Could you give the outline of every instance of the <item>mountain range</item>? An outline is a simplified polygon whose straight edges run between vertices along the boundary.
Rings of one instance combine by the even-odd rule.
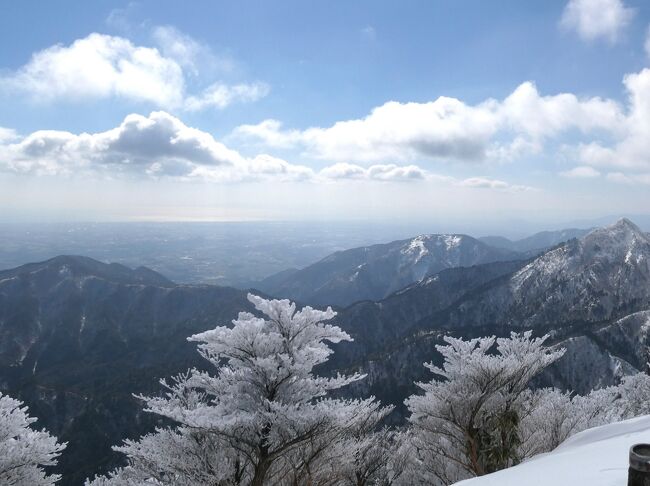
[[[287,269],[272,275],[261,281],[252,283],[252,286],[270,294],[316,305],[331,305],[346,306],[361,300],[380,300],[405,287],[421,281],[426,277],[448,268],[467,267],[491,262],[521,260],[537,255],[558,244],[587,234],[591,230],[579,229],[566,229],[557,231],[544,231],[520,240],[513,241],[503,237],[490,236],[477,238],[460,234],[427,234],[408,239],[339,251],[332,254],[313,264],[301,269]]]
[[[485,243],[463,235],[434,235],[338,253],[293,275],[312,282],[342,282],[352,295],[350,306],[341,305],[335,322],[353,336],[355,342],[335,344],[335,352],[321,373],[360,369],[369,375],[346,393],[361,396],[372,394],[399,407],[391,420],[403,420],[402,401],[416,390],[414,381],[431,378],[421,363],[440,360],[434,347],[446,334],[467,337],[533,329],[536,334],[550,333],[550,345],[568,348],[564,357],[541,378],[539,382],[581,392],[614,383],[621,375],[645,368],[650,320],[650,238],[627,219],[608,227],[596,229],[581,237],[568,240],[536,256],[495,249]],[[242,310],[252,311],[243,290],[209,285],[179,285],[150,270],[103,263],[84,257],[65,256],[0,272],[0,390],[25,401],[40,423],[69,444],[57,468],[64,476],[66,484],[81,484],[84,478],[113,467],[121,458],[109,449],[125,438],[136,437],[162,423],[156,417],[143,412],[133,393],[160,394],[159,379],[205,364],[186,336],[229,322]],[[348,286],[351,270],[360,264],[372,286]],[[314,285],[298,299],[299,304],[318,305],[326,293],[313,293]],[[277,278],[278,293],[266,291],[275,297],[291,297],[280,289],[300,290],[280,283],[291,271]],[[382,296],[368,300],[364,292]]]
[[[568,349],[566,355],[547,371],[542,382],[583,393],[596,387],[614,384],[622,375],[645,369],[648,358],[646,349],[650,324],[650,237],[631,222],[624,219],[609,227],[596,229],[579,239],[572,239],[533,259],[445,270],[378,302],[360,302],[345,309],[340,315],[341,323],[355,338],[348,351],[334,356],[338,367],[356,366],[368,373],[369,379],[364,382],[365,391],[393,400],[394,377],[399,375],[406,384],[427,376],[425,372],[413,364],[432,359],[432,348],[447,334],[468,337],[495,334],[500,335],[531,329],[537,334],[550,334],[552,344]]]

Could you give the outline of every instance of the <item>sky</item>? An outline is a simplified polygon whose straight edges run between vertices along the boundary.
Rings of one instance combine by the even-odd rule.
[[[536,221],[541,224],[620,214],[649,214],[650,199],[650,3],[640,0],[515,0],[337,1],[50,2],[28,1],[0,3],[0,221],[241,221],[260,220],[475,221]]]

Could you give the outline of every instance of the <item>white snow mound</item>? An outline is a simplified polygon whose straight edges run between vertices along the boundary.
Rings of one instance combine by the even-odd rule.
[[[552,452],[538,455],[517,466],[484,476],[456,483],[457,486],[613,486],[626,485],[630,446],[639,443],[650,443],[650,414],[628,420],[586,430],[569,438]]]

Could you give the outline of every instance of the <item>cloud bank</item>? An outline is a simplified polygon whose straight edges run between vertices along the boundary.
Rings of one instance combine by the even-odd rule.
[[[547,154],[548,147],[562,146],[562,153],[569,154],[576,167],[562,172],[563,177],[598,177],[603,173],[623,172],[632,180],[645,181],[650,173],[650,68],[626,75],[623,80],[626,96],[625,103],[599,97],[580,97],[570,93],[542,96],[532,82],[524,82],[502,100],[491,99],[472,105],[455,98],[442,97],[427,103],[409,103],[389,102],[374,109],[364,118],[340,121],[328,127],[313,127],[302,130],[285,128],[279,120],[269,119],[255,125],[244,125],[234,129],[233,136],[272,148],[300,150],[304,156],[347,164],[363,164],[409,163],[420,161],[472,164],[513,162],[531,155]]]
[[[294,164],[268,154],[246,157],[215,139],[211,134],[188,126],[179,119],[165,112],[159,111],[146,116],[135,114],[128,115],[119,126],[103,132],[75,134],[67,131],[41,130],[22,137],[10,130],[0,130],[0,170],[17,174],[135,180],[140,178],[217,183],[241,183],[258,181],[328,183],[355,181],[406,183],[429,181],[462,187],[495,189],[501,191],[520,190],[521,186],[513,186],[504,182],[484,178],[481,184],[434,174],[416,165],[374,164],[366,167],[348,163],[336,163],[317,170],[304,165]]]

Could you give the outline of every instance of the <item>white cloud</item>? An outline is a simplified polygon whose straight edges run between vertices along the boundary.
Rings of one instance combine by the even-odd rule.
[[[650,185],[650,173],[631,174],[627,174],[620,172],[611,172],[606,175],[607,179],[613,182],[630,185],[640,184],[645,185]]]
[[[116,97],[136,101],[147,102],[166,109],[183,108],[194,110],[212,107],[223,108],[235,102],[252,102],[268,94],[269,88],[263,83],[228,85],[221,83],[212,84],[201,93],[192,95],[187,92],[187,75],[198,74],[200,61],[208,55],[206,48],[187,36],[170,27],[157,27],[152,34],[161,48],[137,46],[125,38],[94,33],[67,46],[56,45],[35,53],[29,62],[13,73],[0,78],[0,88],[29,95],[33,99],[39,101],[100,99]]]
[[[392,164],[382,164],[372,165],[366,168],[358,165],[346,163],[337,163],[323,169],[319,172],[319,176],[328,179],[336,180],[349,179],[359,179],[385,181],[408,181],[423,180],[428,178],[428,173],[416,165],[400,166]]]
[[[511,160],[526,153],[538,153],[546,139],[560,135],[570,130],[586,133],[601,131],[616,131],[624,117],[621,108],[616,102],[595,97],[582,99],[567,93],[550,96],[541,96],[533,83],[527,82],[522,84],[502,101],[490,99],[475,105],[469,105],[455,98],[441,97],[429,103],[409,103],[389,102],[372,110],[365,118],[341,121],[327,128],[314,127],[303,130],[285,130],[279,121],[270,119],[255,125],[243,125],[234,130],[235,136],[261,141],[271,147],[299,147],[308,156],[326,160],[365,163],[395,161],[408,161],[419,159],[481,162],[489,158]]]
[[[98,98],[116,96],[147,101],[163,106],[176,106],[181,103],[184,90],[184,82],[182,70],[179,65],[172,60],[161,56],[157,49],[136,46],[126,39],[96,33],[74,42],[69,46],[56,45],[35,53],[29,63],[7,78],[2,79],[2,84],[28,93],[36,99],[49,100],[56,98]]]
[[[239,138],[258,140],[270,147],[275,148],[290,148],[301,144],[303,139],[303,133],[299,130],[284,130],[282,122],[274,119],[267,119],[255,125],[242,125],[234,129],[233,136]]]
[[[172,59],[181,66],[189,69],[195,76],[199,71],[199,63],[202,58],[209,58],[211,55],[208,48],[187,35],[182,33],[172,26],[156,26],[152,32],[152,36],[164,57]]]
[[[2,143],[10,141],[15,140],[18,136],[15,130],[6,128],[0,127],[0,143]]]
[[[516,88],[499,106],[498,111],[504,129],[509,128],[518,134],[527,137],[531,140],[538,141],[561,134],[569,130],[574,129],[584,133],[600,130],[610,131],[615,130],[624,117],[621,108],[617,102],[596,97],[580,99],[575,94],[565,93],[549,96],[541,96],[532,82],[525,82]]]
[[[185,101],[185,109],[189,111],[197,111],[202,110],[208,107],[224,108],[235,102],[254,102],[268,95],[270,88],[266,83],[258,83],[249,84],[240,84],[231,86],[218,83],[213,84],[197,96],[189,96]]]
[[[110,11],[106,19],[106,24],[113,29],[125,33],[129,33],[134,30],[139,26],[141,27],[144,23],[142,22],[136,23],[132,20],[138,13],[141,7],[140,3],[136,1],[132,1],[122,8],[116,8]]]
[[[592,167],[586,166],[578,166],[574,168],[567,171],[561,172],[560,175],[567,178],[595,178],[601,176],[600,172]]]
[[[156,45],[165,57],[172,59],[194,76],[198,76],[202,72],[232,73],[236,69],[236,65],[235,61],[225,54],[215,55],[210,47],[196,40],[190,36],[180,31],[172,26],[166,25],[164,26],[155,26],[151,32],[151,36]]]
[[[579,159],[582,164],[598,167],[621,168],[633,171],[643,171],[650,170],[650,69],[645,69],[640,72],[625,76],[624,84],[628,93],[628,109],[626,115],[618,124],[618,130],[613,130],[612,134],[616,141],[612,144],[606,144],[596,141],[582,144],[578,147]]]
[[[501,180],[484,177],[472,177],[457,182],[458,186],[480,189],[491,189],[501,191],[510,192],[533,191],[538,189],[529,186],[521,185],[513,185]]]
[[[622,0],[570,0],[564,10],[560,23],[562,27],[576,31],[583,40],[590,41],[600,38],[604,38],[612,43],[616,42],[623,30],[630,22],[634,15],[634,10],[625,6]]]
[[[537,190],[531,187],[522,185],[514,185],[504,181],[485,177],[474,177],[462,179],[432,173],[414,165],[404,166],[397,166],[393,164],[378,164],[367,167],[346,163],[338,163],[321,170],[318,174],[321,178],[333,180],[371,180],[397,182],[403,182],[425,180],[442,183],[446,185],[472,189],[489,189],[504,192],[515,192]]]

